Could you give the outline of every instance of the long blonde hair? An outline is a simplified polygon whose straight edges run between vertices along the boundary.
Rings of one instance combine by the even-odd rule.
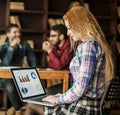
[[[89,11],[83,7],[81,6],[76,6],[78,7],[74,7],[67,12],[63,17],[64,21],[67,21],[69,24],[70,29],[71,29],[78,38],[76,38],[80,40],[84,37],[88,37],[97,41],[98,41],[98,42],[104,50],[105,52],[105,78],[106,82],[110,80],[113,77],[114,73],[114,66],[112,54],[112,51],[111,51],[109,46],[106,40],[102,30],[97,21],[90,11]],[[72,44],[74,47],[74,44],[72,40]]]

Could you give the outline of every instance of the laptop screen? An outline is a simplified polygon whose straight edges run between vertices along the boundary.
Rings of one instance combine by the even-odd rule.
[[[27,97],[32,97],[46,94],[45,90],[43,86],[37,71],[35,68],[17,68],[15,69],[16,68],[12,69],[11,70],[13,77],[13,79],[17,88],[19,94],[22,99],[29,98]]]

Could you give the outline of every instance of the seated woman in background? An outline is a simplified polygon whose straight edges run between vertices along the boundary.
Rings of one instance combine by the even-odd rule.
[[[79,115],[99,115],[100,111],[99,113],[100,100],[102,96],[104,91],[105,81],[107,82],[108,81],[113,77],[114,73],[114,68],[112,56],[112,53],[103,33],[98,23],[90,11],[81,6],[77,6],[79,7],[74,7],[67,12],[64,16],[63,18],[66,26],[68,30],[68,34],[71,40],[71,44],[73,48],[75,51],[75,55],[71,61],[69,68],[73,78],[73,83],[70,89],[64,93],[62,94],[59,93],[55,95],[50,95],[43,99],[43,101],[47,101],[56,104],[56,106],[54,107],[44,107],[39,105],[39,110],[35,110],[41,114],[50,115],[72,115],[70,114]],[[30,115],[29,113],[30,109],[35,109],[34,106],[29,106],[26,110],[26,115]],[[76,47],[78,48],[74,49],[75,45],[75,42],[82,42]]]

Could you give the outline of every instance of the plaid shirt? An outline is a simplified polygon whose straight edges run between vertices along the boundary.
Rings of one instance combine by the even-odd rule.
[[[99,44],[95,41],[91,39],[87,39],[87,40],[80,44],[77,48],[75,57],[72,60],[70,64],[70,71],[72,75],[73,79],[73,84],[71,88],[66,92],[59,97],[57,99],[58,104],[72,103],[73,102],[77,101],[81,98],[85,96],[88,97],[93,98],[97,98],[101,97],[102,94],[104,90],[104,76],[105,58],[105,53]]]

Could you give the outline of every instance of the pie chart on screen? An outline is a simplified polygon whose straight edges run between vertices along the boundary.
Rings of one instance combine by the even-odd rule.
[[[23,94],[27,94],[28,90],[27,88],[23,87],[22,86],[21,90]]]
[[[37,78],[36,74],[33,72],[32,71],[31,76],[34,80],[35,79]]]

